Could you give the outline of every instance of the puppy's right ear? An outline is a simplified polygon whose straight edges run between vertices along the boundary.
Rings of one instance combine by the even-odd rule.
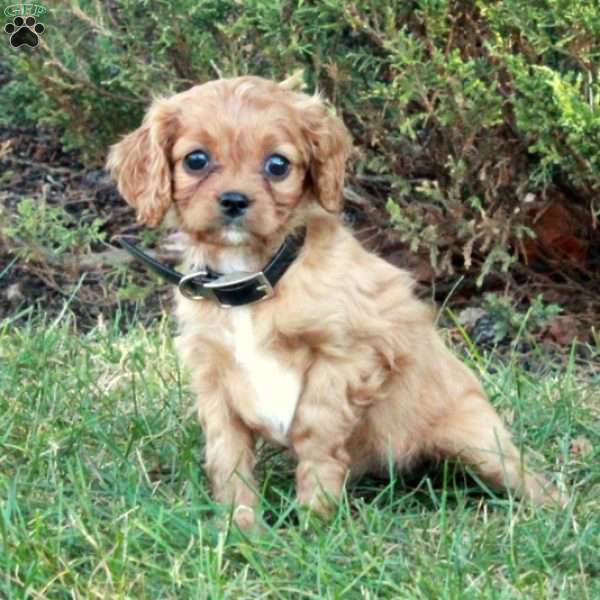
[[[162,220],[172,201],[172,186],[171,167],[168,155],[175,134],[176,122],[176,109],[166,100],[156,99],[147,113],[141,126],[111,147],[106,164],[107,169],[115,180],[119,191],[126,201],[136,209],[139,222],[156,227]]]

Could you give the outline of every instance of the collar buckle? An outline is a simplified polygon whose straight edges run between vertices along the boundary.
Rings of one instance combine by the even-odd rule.
[[[213,290],[207,290],[205,280],[209,275],[206,270],[201,270],[182,276],[177,286],[183,296],[191,300],[211,299],[216,301]]]
[[[274,291],[270,282],[262,271],[256,273],[242,272],[235,272],[224,274],[213,280],[206,281],[207,271],[200,271],[184,276],[177,287],[186,298],[194,300],[208,299],[215,302],[225,309],[236,305],[228,302],[228,296],[243,290],[258,292],[261,296],[245,302],[243,304],[253,304],[268,299],[274,295]]]

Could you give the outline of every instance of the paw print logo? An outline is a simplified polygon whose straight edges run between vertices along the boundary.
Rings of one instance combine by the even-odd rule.
[[[29,16],[24,19],[20,16],[13,18],[13,22],[5,25],[4,29],[5,33],[10,35],[10,44],[15,48],[25,45],[33,48],[37,46],[39,42],[39,37],[45,30],[45,26],[41,23],[37,23],[33,16]]]

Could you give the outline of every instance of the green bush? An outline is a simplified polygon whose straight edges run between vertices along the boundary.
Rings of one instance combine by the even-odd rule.
[[[596,198],[600,184],[600,85],[598,78],[600,43],[600,14],[594,2],[578,0],[542,0],[535,2],[476,0],[472,1],[428,0],[401,3],[390,0],[345,1],[215,0],[168,2],[160,0],[100,2],[83,0],[57,3],[46,17],[47,27],[41,46],[30,52],[9,50],[7,59],[16,78],[4,89],[1,115],[12,120],[29,119],[61,126],[66,146],[80,148],[89,164],[102,164],[108,145],[137,125],[153,95],[180,90],[211,78],[251,73],[280,79],[303,67],[308,90],[318,87],[331,99],[353,133],[356,149],[351,184],[387,208],[402,238],[416,250],[427,253],[436,272],[471,271],[482,279],[493,268],[509,269],[524,238],[533,236],[525,199],[542,198],[556,185],[597,217],[600,209]]]
[[[0,228],[0,242],[4,238],[14,254],[24,262],[32,261],[42,263],[59,264],[64,256],[80,255],[90,251],[91,245],[104,240],[105,234],[101,231],[102,221],[96,218],[87,223],[83,219],[79,221],[69,215],[62,207],[36,202],[30,198],[24,198],[17,206],[14,214],[3,215],[4,211],[0,210],[2,221]]]

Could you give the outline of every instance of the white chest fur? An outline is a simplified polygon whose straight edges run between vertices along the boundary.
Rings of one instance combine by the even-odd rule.
[[[249,407],[251,419],[267,430],[272,438],[283,445],[289,445],[288,434],[300,393],[301,381],[299,374],[281,364],[273,354],[257,346],[250,310],[244,306],[230,309],[233,327],[233,342],[236,361],[243,369],[252,386],[253,406]]]

